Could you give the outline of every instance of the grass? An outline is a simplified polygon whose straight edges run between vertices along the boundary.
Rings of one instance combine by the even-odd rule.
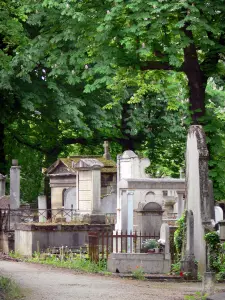
[[[102,273],[107,272],[107,268],[106,263],[105,261],[100,261],[97,263],[93,262],[88,259],[78,257],[69,259],[66,259],[66,258],[62,260],[56,256],[49,257],[43,258],[36,256],[34,256],[34,257],[27,260],[28,262],[32,262],[49,265],[52,265],[56,267],[72,269],[86,272],[91,273]]]
[[[99,273],[107,275],[111,275],[111,273],[107,271],[107,260],[105,259],[100,259],[98,262],[94,262],[90,260],[87,254],[75,254],[71,253],[67,254],[64,253],[63,255],[41,253],[41,254],[37,252],[34,253],[32,258],[25,259],[20,256],[19,253],[14,252],[10,252],[10,256],[14,258],[19,258],[27,262],[37,263],[46,265],[50,265],[61,268],[64,268],[91,273]]]
[[[193,295],[187,295],[183,298],[186,300],[205,300],[207,299],[207,295],[206,294],[204,295],[203,296],[201,292],[197,292]]]
[[[22,298],[22,294],[19,288],[15,282],[8,278],[1,276],[0,277],[0,299],[9,300],[13,300],[20,299]]]

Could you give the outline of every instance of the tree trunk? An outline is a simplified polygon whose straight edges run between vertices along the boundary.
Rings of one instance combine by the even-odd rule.
[[[6,162],[4,148],[4,134],[5,126],[4,124],[0,122],[0,173],[5,174],[6,174]]]
[[[198,56],[194,42],[192,42],[184,49],[184,71],[188,79],[189,91],[189,97],[190,109],[192,116],[192,123],[197,124],[201,123],[201,119],[199,119],[205,115],[205,90],[207,82],[207,78],[205,77],[203,72],[200,67],[199,61],[198,60]],[[193,39],[192,31],[188,30],[187,31],[188,23],[184,29],[185,35],[192,41]]]

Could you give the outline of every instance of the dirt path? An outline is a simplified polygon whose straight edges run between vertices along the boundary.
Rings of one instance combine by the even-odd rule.
[[[59,269],[41,265],[28,264],[20,262],[0,261],[0,274],[9,276],[15,280],[22,288],[24,292],[26,300],[86,300],[108,300],[110,299],[117,300],[179,300],[184,299],[184,294],[192,294],[201,289],[201,285],[198,283],[186,283],[158,282],[140,281],[116,278],[85,274],[81,274],[68,270]]]

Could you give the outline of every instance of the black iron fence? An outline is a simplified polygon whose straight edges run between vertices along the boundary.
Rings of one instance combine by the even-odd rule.
[[[82,221],[82,216],[77,210],[73,209],[66,209],[62,208],[54,209],[34,209],[27,207],[22,208],[18,209],[11,209],[10,207],[6,209],[0,209],[0,230],[8,231],[14,228],[15,223],[45,223],[64,222],[82,224],[83,220]],[[116,214],[105,214],[105,220],[106,224],[116,224]]]

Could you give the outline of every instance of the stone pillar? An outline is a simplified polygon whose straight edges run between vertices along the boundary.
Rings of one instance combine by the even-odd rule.
[[[211,217],[211,219],[215,220],[215,211],[214,209],[215,203],[213,189],[213,184],[212,180],[208,180],[209,196],[209,204],[210,202],[209,209],[209,214]]]
[[[185,245],[186,245],[185,253],[184,257],[181,262],[181,271],[187,274],[187,279],[197,279],[197,265],[195,264],[194,245],[194,219],[193,212],[191,211],[186,211],[186,241]]]
[[[39,218],[39,222],[46,222],[47,220],[47,197],[44,195],[39,195],[38,198],[38,202]]]
[[[109,142],[108,141],[104,141],[103,148],[104,146],[104,153],[103,157],[108,160],[111,160],[111,157],[109,149]]]
[[[1,173],[0,176],[0,197],[5,196],[5,188],[6,176],[3,176]]]
[[[85,158],[78,161],[75,165],[74,163],[74,168],[77,169],[78,185],[77,187],[78,191],[78,205],[79,211],[83,216],[83,221],[91,224],[95,223],[96,224],[101,224],[105,223],[105,215],[101,214],[100,206],[101,188],[101,169],[104,165],[96,159],[89,158],[85,159]]]
[[[170,247],[170,234],[169,225],[167,223],[163,223],[160,230],[160,240],[166,241],[165,242],[165,246],[164,250],[165,258],[166,260],[170,260],[171,262]]]
[[[207,294],[207,296],[210,296],[214,294],[215,292],[215,286],[216,278],[215,273],[211,272],[205,272],[203,276],[202,283],[202,293],[203,295]]]
[[[186,153],[186,192],[187,196],[186,201],[186,206],[187,210],[192,210],[194,217],[194,251],[195,257],[198,261],[199,272],[202,274],[205,272],[206,268],[205,259],[206,255],[205,250],[205,242],[204,238],[205,232],[205,226],[211,225],[212,214],[211,216],[212,198],[209,194],[208,165],[209,154],[207,148],[206,139],[205,134],[201,126],[197,125],[192,125],[189,129],[187,140]]]
[[[128,191],[127,194],[127,214],[128,218],[127,223],[128,224],[127,229],[128,234],[133,233],[133,212],[134,192],[132,191]],[[129,253],[131,253],[132,249],[133,239],[128,239],[128,248],[127,248]]]
[[[225,242],[225,220],[223,220],[219,222],[220,228],[220,239],[224,241],[222,242]]]
[[[100,203],[101,191],[101,172],[100,168],[98,169],[93,169],[92,172],[92,185],[91,190],[92,188],[91,206],[91,212],[92,214],[99,213],[100,211],[100,207],[101,201]]]
[[[178,213],[177,218],[180,218],[182,215],[184,211],[184,192],[180,191],[177,191],[178,197]]]
[[[12,166],[10,169],[10,207],[13,209],[18,209],[20,206],[20,166],[18,166],[18,160],[12,160]]]

